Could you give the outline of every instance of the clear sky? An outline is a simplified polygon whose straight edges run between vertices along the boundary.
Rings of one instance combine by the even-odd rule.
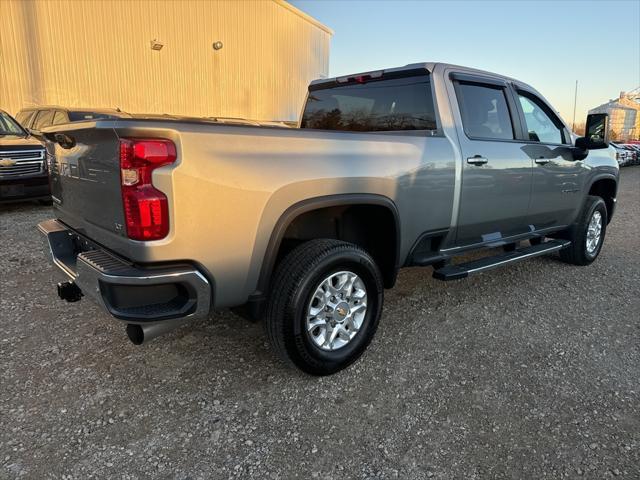
[[[640,0],[616,1],[574,0],[496,1],[312,0],[289,0],[294,5],[334,30],[331,46],[329,76],[335,76],[423,61],[440,61],[478,68],[514,77],[530,84],[544,95],[568,122],[572,122],[575,81],[579,80],[576,123],[584,122],[587,110],[618,96],[621,91],[628,91],[640,86]]]

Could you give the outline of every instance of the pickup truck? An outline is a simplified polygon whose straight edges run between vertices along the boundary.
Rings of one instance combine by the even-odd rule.
[[[70,279],[57,285],[60,297],[71,302],[90,296],[125,325],[129,338],[137,345],[193,319],[207,317],[212,310],[231,307],[249,318],[263,321],[272,347],[285,361],[314,376],[334,373],[354,362],[373,339],[381,314],[384,290],[393,287],[400,267],[432,266],[435,279],[449,281],[555,251],[567,264],[588,265],[597,258],[615,208],[619,168],[606,139],[607,115],[590,115],[585,137],[572,138],[570,130],[541,94],[527,84],[504,76],[443,63],[423,63],[312,82],[298,128],[226,124],[196,119],[126,118],[67,124],[46,132],[56,218],[40,224],[55,263]],[[460,263],[458,255],[483,248],[488,253],[479,259]]]
[[[47,163],[45,159],[45,149],[43,143],[32,136],[15,120],[6,111],[0,110],[0,203],[4,203],[25,200],[36,200],[47,205],[50,201],[49,178],[47,170]]]

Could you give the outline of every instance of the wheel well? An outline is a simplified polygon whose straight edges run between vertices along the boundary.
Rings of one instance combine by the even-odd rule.
[[[398,228],[396,218],[391,209],[383,205],[356,204],[352,205],[338,205],[315,209],[302,213],[294,218],[287,226],[277,251],[276,264],[289,252],[298,245],[306,241],[319,238],[328,238],[340,240],[356,244],[365,249],[375,260],[382,273],[385,287],[390,288],[394,285],[398,268]]]
[[[613,213],[617,186],[615,180],[611,179],[601,179],[593,183],[589,191],[589,195],[599,196],[604,199],[607,209],[607,216],[608,222],[610,221]]]

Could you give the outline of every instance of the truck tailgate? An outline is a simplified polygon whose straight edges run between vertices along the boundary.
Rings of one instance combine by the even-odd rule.
[[[51,183],[54,206],[58,218],[71,227],[105,244],[113,243],[108,240],[114,237],[125,237],[123,204],[121,197],[121,187],[119,157],[119,139],[114,129],[108,125],[102,128],[97,122],[85,122],[56,128],[55,133],[47,132],[47,150],[54,156],[51,168]]]

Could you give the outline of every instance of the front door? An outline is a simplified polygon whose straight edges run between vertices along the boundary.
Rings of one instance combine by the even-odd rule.
[[[568,130],[549,106],[534,93],[518,88],[517,93],[520,113],[526,136],[529,141],[525,148],[530,157],[534,159],[532,182],[532,192],[529,213],[529,220],[534,230],[556,229],[573,221],[581,205],[581,194],[584,190],[584,184],[588,171],[582,161],[574,161],[571,149],[571,140]]]
[[[523,144],[518,140],[515,103],[506,83],[499,79],[463,76],[456,77],[454,82],[458,109],[458,124],[462,121],[463,131],[458,133],[463,161],[461,195],[459,208],[456,247],[480,244],[489,244],[530,231],[527,219],[532,180],[532,159],[523,149]]]

